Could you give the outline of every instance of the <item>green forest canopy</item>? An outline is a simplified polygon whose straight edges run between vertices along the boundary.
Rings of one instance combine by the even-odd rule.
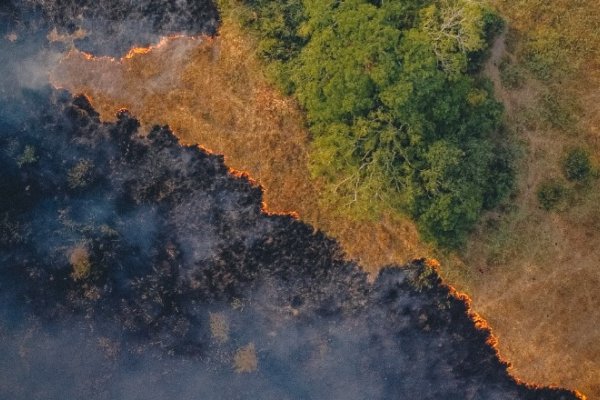
[[[494,99],[490,83],[477,74],[491,39],[501,26],[501,20],[480,2],[473,0],[279,0],[243,0],[239,15],[243,23],[257,33],[260,55],[266,60],[270,74],[284,91],[295,96],[305,110],[313,139],[311,151],[311,172],[327,182],[326,200],[337,202],[354,216],[377,215],[381,210],[392,208],[412,216],[425,238],[443,246],[459,246],[484,209],[495,206],[510,189],[512,178],[509,153],[498,140],[502,106]]]

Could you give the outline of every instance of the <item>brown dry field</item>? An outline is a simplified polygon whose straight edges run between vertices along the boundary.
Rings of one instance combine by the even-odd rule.
[[[227,165],[236,170],[246,172],[264,187],[266,207],[270,212],[297,212],[301,219],[337,238],[346,252],[373,274],[385,264],[402,263],[413,258],[436,257],[442,261],[442,272],[447,282],[471,296],[474,309],[490,323],[498,340],[501,356],[513,363],[512,371],[519,378],[532,383],[558,385],[579,390],[591,398],[600,398],[600,206],[600,192],[597,179],[586,187],[574,189],[567,208],[559,212],[549,212],[539,209],[535,193],[538,182],[549,176],[560,176],[559,161],[567,147],[584,142],[597,156],[600,145],[599,78],[593,63],[581,65],[590,72],[562,84],[561,89],[581,99],[577,122],[571,134],[551,129],[531,116],[543,85],[530,79],[522,89],[507,91],[500,85],[497,64],[506,51],[503,39],[497,42],[486,72],[494,81],[498,97],[504,102],[507,110],[507,124],[522,149],[515,195],[503,209],[486,215],[463,251],[446,255],[421,242],[412,223],[389,212],[378,220],[353,221],[318,201],[320,183],[311,179],[306,165],[309,139],[302,114],[294,101],[279,94],[267,84],[261,64],[254,56],[254,42],[233,23],[225,20],[218,38],[170,38],[149,51],[142,51],[120,60],[91,57],[72,51],[52,74],[53,84],[88,96],[104,119],[111,120],[119,108],[128,108],[144,125],[169,124],[185,144],[199,144],[215,153],[224,154]],[[500,8],[513,18],[514,29],[526,31],[528,27],[517,23],[532,16],[498,0]]]
[[[135,50],[120,61],[109,58],[93,58],[73,50],[52,74],[53,85],[87,95],[104,120],[114,120],[117,109],[126,108],[145,125],[169,125],[185,144],[198,144],[212,152],[224,155],[227,165],[235,170],[246,172],[265,188],[264,200],[270,212],[296,212],[304,220],[338,238],[348,253],[374,272],[382,264],[424,257],[432,251],[419,242],[417,233],[411,222],[390,214],[377,221],[351,221],[318,200],[319,182],[311,180],[307,165],[307,152],[309,148],[309,135],[305,127],[302,113],[294,101],[281,95],[268,84],[258,60],[252,56],[254,49],[251,41],[233,24],[224,24],[218,38],[173,38],[164,40],[150,51]]]
[[[535,192],[540,182],[550,177],[561,178],[561,161],[567,149],[577,146],[588,148],[595,166],[599,166],[600,142],[600,5],[596,0],[567,1],[517,0],[494,0],[510,27],[507,50],[502,42],[496,43],[485,73],[494,81],[497,96],[505,104],[507,125],[524,152],[519,162],[515,195],[503,212],[491,213],[483,219],[460,257],[468,267],[458,268],[446,263],[447,279],[472,297],[475,309],[487,319],[499,340],[500,353],[512,363],[515,375],[529,382],[552,383],[580,390],[591,399],[600,399],[600,183],[597,178],[585,185],[571,185],[565,204],[557,211],[550,212],[540,209]],[[508,91],[500,83],[498,67],[500,59],[507,53],[516,64],[523,63],[521,50],[527,40],[543,42],[549,38],[557,38],[547,46],[550,50],[555,43],[560,55],[564,55],[570,71],[549,82],[540,82],[529,76],[522,88]],[[573,122],[559,129],[541,121],[539,113],[544,111],[537,101],[541,93],[548,93],[572,106]]]

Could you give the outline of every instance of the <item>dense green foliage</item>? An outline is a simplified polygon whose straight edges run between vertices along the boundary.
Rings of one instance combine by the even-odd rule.
[[[243,22],[257,33],[261,55],[266,59],[275,80],[285,92],[294,94],[306,111],[313,139],[311,155],[311,171],[328,182],[327,200],[338,202],[356,216],[371,215],[390,207],[408,214],[415,219],[423,235],[441,245],[454,246],[460,244],[483,210],[493,206],[507,193],[512,181],[509,153],[498,146],[497,134],[503,108],[493,97],[490,84],[476,75],[492,37],[501,25],[500,20],[480,3],[466,0],[398,0],[394,1],[340,0],[245,0],[240,15]]]
[[[576,148],[571,150],[570,150],[564,159],[562,165],[564,174],[566,178],[572,181],[584,181],[589,178],[592,171],[592,168],[588,153],[583,148]]]

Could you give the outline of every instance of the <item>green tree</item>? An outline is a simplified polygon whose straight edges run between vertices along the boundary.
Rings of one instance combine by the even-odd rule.
[[[589,178],[592,168],[588,153],[583,148],[574,148],[568,152],[562,163],[563,171],[566,178],[572,181],[584,181]]]
[[[270,22],[256,22],[251,24],[269,49],[294,49],[283,56],[279,51],[263,52],[267,61],[276,67],[287,80],[282,86],[291,90],[305,110],[313,138],[310,157],[312,174],[327,182],[325,199],[347,207],[339,207],[357,217],[368,215],[376,217],[379,210],[390,208],[412,215],[425,237],[445,246],[459,245],[484,209],[494,206],[506,194],[511,184],[510,156],[499,148],[493,136],[497,132],[502,113],[501,105],[493,98],[491,84],[469,73],[478,67],[477,56],[486,51],[492,30],[499,22],[481,3],[463,0],[401,0],[393,1],[339,0],[286,0],[279,2],[248,0],[244,2],[259,16],[275,18]]]

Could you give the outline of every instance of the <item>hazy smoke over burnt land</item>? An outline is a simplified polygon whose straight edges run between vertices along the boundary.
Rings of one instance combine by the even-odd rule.
[[[567,391],[531,390],[514,382],[487,342],[489,332],[476,329],[464,302],[452,296],[434,271],[418,262],[405,267],[385,269],[372,286],[357,266],[344,260],[334,242],[289,216],[269,216],[261,212],[261,191],[246,178],[230,175],[220,156],[209,155],[195,147],[181,147],[168,129],[158,127],[141,137],[136,120],[122,112],[116,124],[101,124],[85,98],[49,90],[25,92],[19,102],[6,101],[0,106],[2,186],[0,240],[2,309],[2,398],[216,398],[323,398],[386,399],[399,397],[464,399],[571,398]]]
[[[476,328],[465,303],[441,283],[437,273],[420,260],[406,266],[386,268],[371,285],[357,265],[344,259],[337,243],[290,216],[265,214],[261,209],[262,192],[249,178],[231,174],[221,158],[194,147],[182,147],[166,126],[140,133],[138,121],[122,111],[116,123],[102,123],[86,98],[37,84],[25,85],[17,70],[48,45],[32,22],[0,49],[13,58],[1,81],[0,116],[0,399],[423,399],[569,399],[577,396],[564,390],[529,388],[510,377],[491,344],[488,330]],[[15,22],[21,11],[41,12],[46,21],[60,22],[70,8],[57,10],[46,3],[40,8],[2,8],[2,18]],[[109,11],[84,11],[91,21]],[[149,17],[159,4],[141,11]]]
[[[5,25],[3,34],[9,34],[20,31],[24,28],[49,29],[54,30],[47,33],[50,40],[56,42],[72,42],[78,49],[98,55],[121,56],[134,46],[145,46],[159,40],[161,36],[176,34],[196,35],[200,33],[215,34],[218,21],[218,13],[212,1],[204,0],[89,0],[10,0],[0,3],[0,15],[7,16],[8,21]]]

